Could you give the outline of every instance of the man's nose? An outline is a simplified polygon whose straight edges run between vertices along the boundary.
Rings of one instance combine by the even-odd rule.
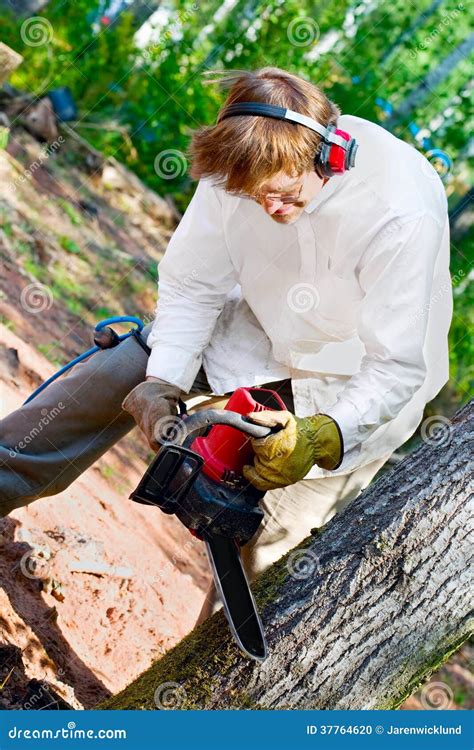
[[[264,208],[267,213],[271,215],[284,206],[283,202],[280,200],[265,198],[264,201]]]

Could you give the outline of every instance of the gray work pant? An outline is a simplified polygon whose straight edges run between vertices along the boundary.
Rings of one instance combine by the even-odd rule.
[[[136,425],[133,418],[120,407],[123,399],[137,384],[144,380],[148,356],[132,336],[114,348],[97,352],[48,387],[27,405],[21,407],[0,421],[0,517],[39,498],[60,493]],[[388,455],[346,475],[304,480],[292,486],[266,493],[262,503],[265,519],[256,535],[243,549],[243,559],[250,577],[264,569],[300,542],[312,528],[321,526],[359,494],[368,484],[386,460]],[[186,401],[201,395],[201,408],[215,403],[218,397],[213,396],[201,371]],[[292,410],[291,388],[288,380],[269,385],[279,391],[288,408]],[[201,617],[209,613],[216,600],[213,592],[205,604]],[[147,326],[142,334],[145,341],[151,326]]]

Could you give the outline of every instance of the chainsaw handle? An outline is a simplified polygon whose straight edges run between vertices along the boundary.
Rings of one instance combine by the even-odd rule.
[[[275,428],[270,428],[255,424],[249,420],[246,416],[230,411],[222,409],[209,409],[200,411],[186,418],[182,423],[185,429],[176,431],[177,433],[175,443],[182,445],[187,437],[191,434],[202,429],[215,425],[224,425],[233,427],[253,438],[260,438],[268,436],[275,431]]]

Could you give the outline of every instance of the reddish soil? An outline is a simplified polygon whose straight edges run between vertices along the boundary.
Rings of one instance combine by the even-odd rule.
[[[0,638],[1,682],[7,681],[0,693],[0,705],[7,708],[32,702],[32,698],[27,688],[33,678],[41,683],[32,696],[45,693],[44,681],[72,707],[91,707],[108,695],[121,689],[192,629],[210,578],[203,548],[177,521],[153,509],[133,504],[127,497],[144,472],[146,450],[138,430],[132,433],[66,491],[54,497],[42,499],[0,521],[0,599],[1,605]],[[1,325],[0,347],[7,351],[15,351],[25,371],[46,377],[53,368],[27,344]],[[9,379],[4,369],[0,390],[2,398],[2,416],[18,406],[31,389],[24,375]],[[7,644],[19,649],[1,650]]]
[[[0,521],[0,708],[92,707],[105,697],[122,689],[191,629],[197,617],[210,577],[203,547],[177,521],[155,510],[136,505],[127,499],[146,468],[151,455],[137,428],[62,494],[35,502]],[[176,221],[171,209],[132,176],[113,167],[90,175],[62,161],[70,152],[50,158],[26,180],[21,180],[25,167],[38,158],[39,144],[19,131],[9,147],[15,158],[0,153],[0,252],[4,268],[0,288],[0,417],[18,408],[30,392],[63,363],[91,346],[92,324],[110,314],[152,315],[156,296],[156,276],[152,272]],[[31,284],[39,284],[51,301],[41,313],[24,303],[23,291]],[[80,209],[80,200],[88,200],[88,213]]]

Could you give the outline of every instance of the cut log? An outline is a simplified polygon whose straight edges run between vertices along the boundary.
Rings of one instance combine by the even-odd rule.
[[[472,553],[472,525],[469,514],[472,491],[472,443],[474,406],[472,401],[450,421],[442,417],[430,418],[423,426],[424,443],[391,471],[384,474],[340,514],[264,573],[254,586],[269,644],[269,658],[261,665],[240,655],[230,636],[222,611],[200,626],[123,691],[97,707],[101,709],[144,709],[167,708],[200,709],[387,709],[396,707],[470,635],[473,624],[470,588]]]

